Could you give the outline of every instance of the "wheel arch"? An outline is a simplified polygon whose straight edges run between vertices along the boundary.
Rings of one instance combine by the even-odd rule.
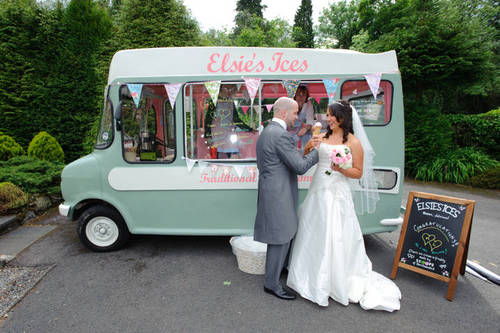
[[[93,206],[99,205],[107,207],[113,210],[118,214],[119,214],[125,223],[126,228],[130,233],[130,229],[123,215],[115,206],[110,203],[106,201],[101,199],[97,199],[93,198],[94,199],[86,199],[80,202],[75,206],[74,211],[72,216],[72,220],[77,221],[80,217],[83,212],[89,208]]]

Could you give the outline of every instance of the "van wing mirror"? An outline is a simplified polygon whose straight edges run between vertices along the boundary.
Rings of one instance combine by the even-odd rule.
[[[121,131],[122,127],[122,102],[120,101],[116,110],[114,116],[116,120],[116,125],[117,131]]]

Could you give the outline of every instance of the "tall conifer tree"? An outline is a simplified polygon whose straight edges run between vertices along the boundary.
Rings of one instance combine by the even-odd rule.
[[[312,17],[312,5],[311,0],[302,0],[301,4],[296,13],[294,21],[293,32],[293,38],[299,48],[314,48],[314,37]]]
[[[266,7],[261,4],[261,0],[238,0],[236,7],[235,26],[233,34],[236,36],[240,34],[243,29],[247,28],[251,29],[255,22],[255,18],[259,19],[263,20],[263,9]]]
[[[189,14],[186,8],[181,1],[175,0],[129,0],[127,1],[122,1],[118,21],[118,45],[120,49],[129,48],[161,47],[176,46],[188,46],[197,45],[200,40],[200,31],[197,23]]]

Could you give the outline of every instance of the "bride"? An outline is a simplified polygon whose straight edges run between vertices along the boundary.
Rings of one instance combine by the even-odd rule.
[[[357,302],[365,310],[373,309],[390,311],[399,310],[401,294],[398,288],[393,282],[372,270],[372,264],[366,254],[363,238],[357,217],[350,187],[350,179],[354,179],[361,184],[361,191],[357,191],[355,200],[359,213],[373,212],[378,198],[378,192],[368,190],[376,187],[371,166],[374,154],[357,113],[347,102],[341,100],[329,105],[327,114],[328,128],[322,139],[319,149],[319,162],[307,195],[299,210],[299,224],[290,257],[287,285],[296,291],[303,297],[322,306],[328,306],[329,297],[346,306],[351,302]],[[352,166],[342,168],[330,162],[330,154],[335,149],[341,149],[352,154]],[[306,147],[306,152],[313,147]]]

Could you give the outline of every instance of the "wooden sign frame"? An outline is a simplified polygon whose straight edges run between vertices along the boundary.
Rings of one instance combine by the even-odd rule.
[[[453,300],[458,274],[464,275],[468,251],[473,214],[475,205],[475,201],[452,197],[439,195],[428,193],[411,191],[408,198],[406,208],[404,219],[390,277],[395,280],[398,267],[404,268],[448,283],[448,289],[446,297],[449,301]],[[420,198],[434,200],[462,205],[466,207],[464,220],[461,231],[456,254],[453,263],[451,276],[447,277],[400,261],[410,216],[414,202],[414,198]]]

